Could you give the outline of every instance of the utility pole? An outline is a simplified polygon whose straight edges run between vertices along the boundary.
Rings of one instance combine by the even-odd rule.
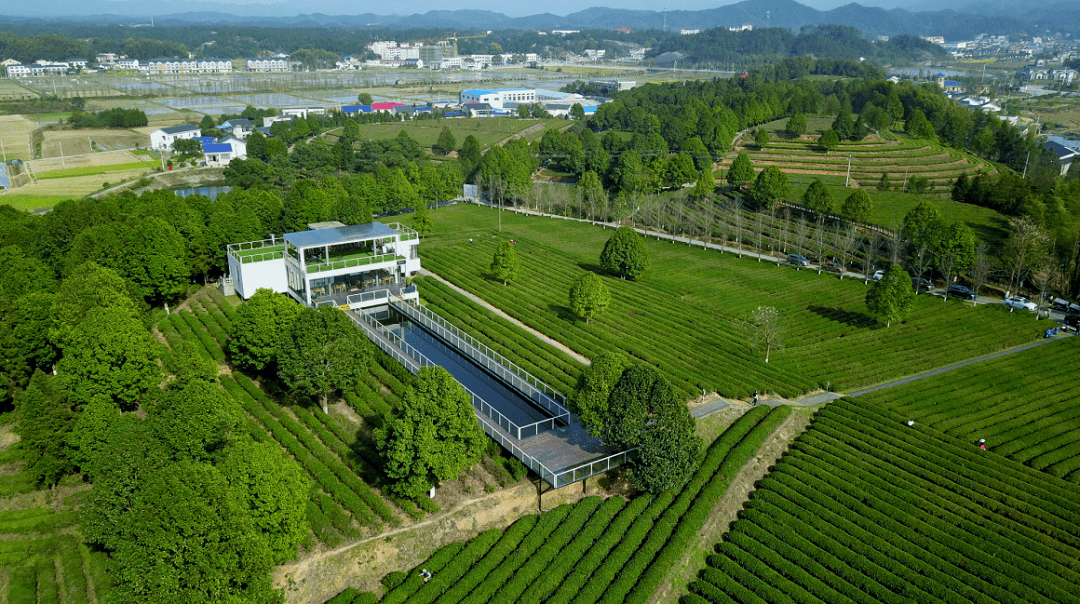
[[[1031,152],[1029,148],[1025,162],[1025,165],[1022,176],[1022,179],[1026,179],[1026,173],[1028,168],[1028,164],[1030,159],[1030,156]]]
[[[851,162],[852,156],[849,152],[848,160],[847,173],[845,181],[845,188],[849,187]]]
[[[62,147],[62,142],[58,141],[60,153],[60,157],[62,162],[62,168],[66,168],[66,162],[65,164],[64,157]]]

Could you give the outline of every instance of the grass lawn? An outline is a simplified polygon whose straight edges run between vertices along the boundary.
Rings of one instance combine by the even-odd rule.
[[[117,164],[101,166],[91,166],[71,168],[34,173],[34,175],[38,180],[42,180],[64,178],[78,176],[85,176],[103,174],[120,171],[141,170],[154,167],[154,162],[133,162],[131,163]]]
[[[618,348],[665,371],[688,397],[705,387],[729,396],[745,396],[756,390],[793,395],[830,385],[833,390],[846,390],[915,373],[1036,339],[1044,326],[1025,314],[1010,314],[997,307],[977,307],[928,295],[919,295],[909,319],[886,330],[869,316],[864,302],[867,288],[862,282],[773,264],[651,240],[645,242],[651,258],[648,271],[637,281],[624,281],[600,271],[597,257],[611,231],[562,220],[526,217],[503,211],[501,233],[496,211],[464,204],[432,213],[436,228],[420,248],[424,266],[490,302],[516,318],[590,358]],[[589,325],[572,317],[566,295],[573,281],[587,272],[599,272],[612,294],[611,306]],[[753,334],[741,326],[744,318],[762,303],[776,307],[784,318],[786,347],[772,352],[769,364],[764,363],[764,351],[752,345]],[[514,238],[521,265],[518,278],[506,287],[488,274],[496,242]]]
[[[16,193],[8,193],[4,194],[0,194],[0,204],[9,205],[15,208],[28,211],[46,207],[50,207],[55,205],[62,201],[82,196],[62,195],[43,195]]]

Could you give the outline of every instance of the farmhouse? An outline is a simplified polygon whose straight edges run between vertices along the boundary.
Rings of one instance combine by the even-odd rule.
[[[171,149],[173,144],[176,140],[189,139],[193,139],[200,136],[201,132],[198,126],[189,124],[182,125],[164,128],[152,132],[150,136],[151,144],[151,148],[158,150],[164,150]]]
[[[390,297],[413,300],[419,298],[415,286],[406,286],[405,280],[420,270],[419,237],[413,229],[397,223],[384,224],[379,222],[347,226],[339,222],[309,224],[308,230],[260,241],[232,244],[227,247],[230,277],[237,294],[246,299],[262,288],[288,294],[305,305],[332,304],[356,309],[386,304]]]
[[[228,133],[245,140],[253,131],[254,125],[249,119],[243,118],[238,119],[229,120],[218,126],[217,128],[224,133]]]

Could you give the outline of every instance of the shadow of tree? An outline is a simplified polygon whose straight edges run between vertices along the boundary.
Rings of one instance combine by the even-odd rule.
[[[873,328],[877,326],[877,321],[872,317],[863,313],[850,311],[845,309],[812,305],[808,307],[808,310],[828,320],[842,323],[854,327],[860,327]]]

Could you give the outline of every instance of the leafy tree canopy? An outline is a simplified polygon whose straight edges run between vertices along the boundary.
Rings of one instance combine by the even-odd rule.
[[[635,279],[643,273],[648,263],[648,253],[642,239],[638,233],[628,226],[620,226],[612,236],[607,241],[600,256],[600,266],[606,270],[619,275],[624,279],[628,277]]]
[[[880,321],[885,322],[887,327],[891,326],[891,322],[902,320],[910,311],[913,305],[915,293],[913,289],[910,275],[899,264],[895,264],[890,267],[881,280],[874,282],[868,291],[866,297],[867,308]]]
[[[279,343],[282,334],[290,331],[301,308],[292,299],[267,289],[260,289],[246,302],[236,308],[236,318],[233,322],[229,347],[230,359],[241,366],[259,371],[275,366],[278,357]]]
[[[569,294],[569,300],[571,309],[575,314],[589,322],[591,318],[604,311],[610,303],[610,293],[599,276],[590,272],[578,278],[571,287]]]
[[[334,307],[323,307],[318,310],[306,307],[301,310],[292,327],[283,337],[279,354],[278,375],[287,387],[318,400],[324,412],[328,414],[328,401],[332,394],[351,388],[362,378],[372,357],[371,344],[342,311]]]
[[[497,279],[503,281],[504,286],[516,278],[519,267],[519,261],[513,244],[508,241],[500,241],[496,248],[490,268],[492,275]]]
[[[408,388],[400,403],[383,427],[375,430],[376,445],[386,461],[385,472],[394,482],[390,488],[402,496],[413,498],[421,497],[439,481],[449,481],[479,460],[486,444],[486,437],[476,420],[468,395],[458,382],[442,367],[424,367],[419,370],[416,385]]]

